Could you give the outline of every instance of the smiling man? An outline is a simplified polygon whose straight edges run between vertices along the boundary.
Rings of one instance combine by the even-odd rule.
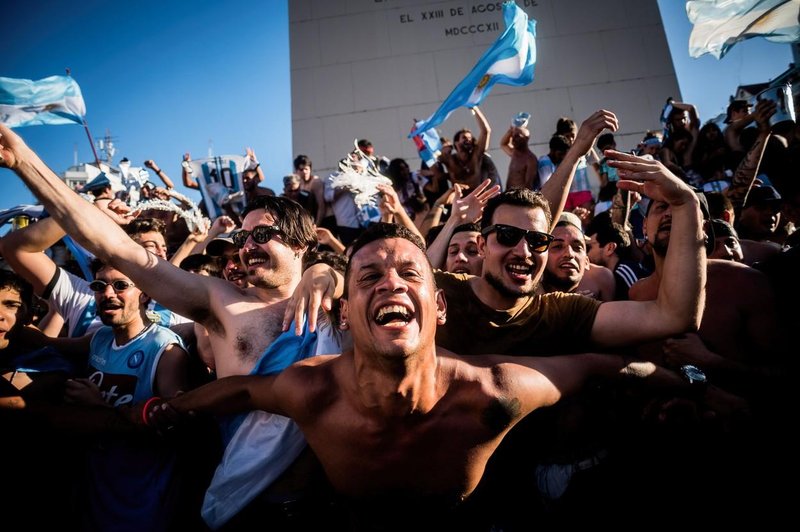
[[[222,279],[191,274],[154,255],[129,238],[122,229],[98,209],[86,209],[85,201],[67,187],[12,130],[0,124],[0,164],[15,171],[68,234],[106,263],[122,272],[144,292],[155,295],[164,306],[203,325],[208,330],[218,377],[279,371],[292,362],[319,352],[336,352],[336,339],[325,335],[327,328],[295,338],[291,332],[280,342],[283,313],[287,301],[302,276],[303,254],[317,244],[312,218],[297,203],[285,198],[260,196],[250,204],[243,215],[242,229],[235,240],[250,287],[240,288]],[[289,419],[254,413],[240,424],[232,425],[226,433],[226,441],[236,441],[236,445],[227,445],[224,460],[235,461],[235,452],[246,455],[247,470],[228,467],[219,469],[206,498],[204,517],[212,528],[220,527],[269,486],[271,503],[259,503],[272,516],[286,517],[284,499],[289,496],[293,501],[302,490],[298,483],[290,485],[288,468],[306,447],[302,434]],[[245,431],[257,424],[264,430]],[[231,486],[238,490],[238,496],[231,497]],[[321,337],[333,343],[318,342]],[[286,471],[280,483],[274,482]],[[229,474],[238,477],[231,481]]]
[[[336,356],[320,356],[295,363],[277,376],[224,378],[164,403],[143,405],[148,422],[167,429],[185,412],[227,413],[254,408],[277,412],[295,419],[322,463],[329,479],[348,507],[351,530],[489,530],[489,523],[472,515],[461,505],[476,488],[494,451],[513,426],[529,413],[579,390],[589,375],[633,375],[633,366],[645,371],[636,373],[680,384],[680,379],[650,365],[626,364],[621,357],[589,354],[564,357],[461,357],[434,344],[435,331],[447,321],[447,306],[441,290],[437,289],[422,241],[403,227],[392,224],[374,224],[355,242],[345,276],[341,326],[352,331],[353,349]]]

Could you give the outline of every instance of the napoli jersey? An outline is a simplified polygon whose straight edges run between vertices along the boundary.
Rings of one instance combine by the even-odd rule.
[[[153,385],[155,381],[155,373],[163,351],[170,345],[177,344],[183,347],[183,342],[179,336],[167,328],[153,324],[148,326],[134,338],[121,347],[115,343],[112,327],[104,326],[97,330],[91,341],[89,365],[90,378],[100,389],[106,402],[114,407],[144,401],[154,395]]]

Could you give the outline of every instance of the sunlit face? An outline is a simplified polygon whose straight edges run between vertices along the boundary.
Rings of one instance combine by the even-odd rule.
[[[301,250],[295,250],[285,243],[280,235],[276,235],[264,244],[257,244],[250,235],[247,239],[244,246],[238,251],[244,268],[247,273],[249,283],[256,287],[272,289],[285,286],[289,284],[301,274],[302,258]],[[260,225],[275,225],[275,218],[263,209],[257,209],[248,213],[243,222],[242,229],[249,231]]]
[[[482,277],[510,307],[517,299],[534,294],[537,285],[542,275],[547,259],[547,251],[541,254],[532,252],[524,237],[511,248],[498,243],[495,233],[491,233],[480,239],[479,250],[484,257]],[[504,204],[495,210],[491,223],[510,225],[521,229],[548,232],[549,228],[544,211],[540,208],[516,206]]]
[[[222,256],[224,263],[222,274],[224,279],[232,283],[238,287],[243,288],[247,286],[247,274],[242,264],[239,252],[235,245],[226,243],[223,250]]]
[[[154,231],[140,233],[131,237],[132,239],[138,243],[144,248],[151,253],[162,259],[167,260],[167,246],[164,236],[160,232]]]
[[[544,277],[548,284],[562,291],[572,291],[577,287],[583,277],[586,268],[589,262],[586,251],[586,247],[583,233],[572,225],[563,225],[555,228],[552,233],[555,238],[548,251],[547,265],[545,270]]]
[[[112,327],[126,325],[139,318],[142,306],[146,304],[147,298],[142,291],[135,287],[129,278],[117,270],[109,266],[105,266],[97,272],[94,279],[108,283],[102,291],[93,292],[97,305],[97,313],[103,324]],[[115,290],[112,285],[115,281],[122,281],[130,285],[123,290]]]
[[[384,357],[407,357],[433,345],[437,324],[443,324],[445,319],[445,302],[441,291],[435,289],[431,267],[422,251],[409,241],[400,237],[370,242],[350,258],[350,270],[347,281],[348,287],[347,297],[342,299],[341,316],[351,331],[356,349],[372,352]]]
[[[474,138],[471,132],[467,131],[463,132],[455,144],[458,151],[462,152],[467,153],[471,152],[473,148],[475,143]]]
[[[0,288],[0,350],[8,347],[9,341],[7,337],[8,333],[12,330],[20,317],[23,309],[21,294],[16,290],[10,287]]]
[[[454,273],[464,273],[472,275],[480,275],[482,268],[483,258],[480,254],[478,246],[479,232],[467,231],[462,231],[453,235],[448,246],[445,268],[446,271]]]
[[[708,258],[728,260],[739,262],[743,262],[743,252],[738,239],[733,236],[723,236],[715,238],[715,249]]]
[[[672,218],[671,207],[667,202],[661,201],[654,201],[650,207],[645,222],[645,231],[648,241],[651,245],[654,252],[661,257],[665,256],[668,247],[671,230],[671,222]]]
[[[681,112],[674,113],[670,121],[670,123],[674,129],[684,129],[688,130],[690,126],[690,119],[689,112],[685,110]]]

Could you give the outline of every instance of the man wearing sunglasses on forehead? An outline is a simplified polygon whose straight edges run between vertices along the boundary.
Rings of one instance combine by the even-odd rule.
[[[301,279],[303,255],[317,244],[312,218],[300,205],[286,198],[262,196],[250,203],[243,214],[242,231],[236,235],[240,256],[250,287],[240,288],[222,279],[191,274],[157,257],[134,242],[109,217],[95,209],[86,209],[84,201],[66,186],[12,130],[0,124],[0,164],[15,171],[68,234],[102,260],[127,275],[138,288],[156,297],[164,306],[203,325],[207,330],[214,355],[217,377],[278,372],[296,360],[320,353],[339,352],[338,341],[327,327],[297,336],[293,332],[282,334],[282,319],[288,300]],[[224,457],[205,499],[203,517],[211,528],[216,529],[228,522],[251,501],[270,513],[271,518],[297,517],[298,506],[285,504],[307,488],[298,481],[292,484],[292,463],[304,462],[307,471],[313,457],[307,453],[305,441],[294,423],[287,418],[256,412],[247,415],[241,424],[232,424],[224,433],[227,445]],[[243,431],[247,426],[260,426],[263,430]],[[237,464],[246,464],[246,468],[235,469]],[[322,511],[315,516],[324,520]],[[264,500],[252,500],[263,495]]]

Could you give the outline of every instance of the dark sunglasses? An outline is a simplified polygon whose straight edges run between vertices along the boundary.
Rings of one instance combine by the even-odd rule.
[[[135,287],[134,283],[129,282],[121,280],[115,280],[110,283],[100,280],[95,280],[89,284],[89,288],[94,292],[100,293],[105,292],[107,286],[111,285],[113,289],[116,293],[122,292],[126,290],[131,287]]]
[[[276,226],[260,225],[255,227],[252,231],[241,230],[233,234],[231,238],[234,244],[238,248],[243,248],[248,238],[250,235],[257,244],[264,244],[271,240],[276,235],[281,234],[281,230]]]
[[[539,253],[545,253],[555,238],[551,234],[530,230],[525,230],[512,226],[501,224],[495,224],[482,229],[481,234],[485,237],[494,232],[498,243],[507,247],[514,247],[524,237],[528,246],[532,252]]]

